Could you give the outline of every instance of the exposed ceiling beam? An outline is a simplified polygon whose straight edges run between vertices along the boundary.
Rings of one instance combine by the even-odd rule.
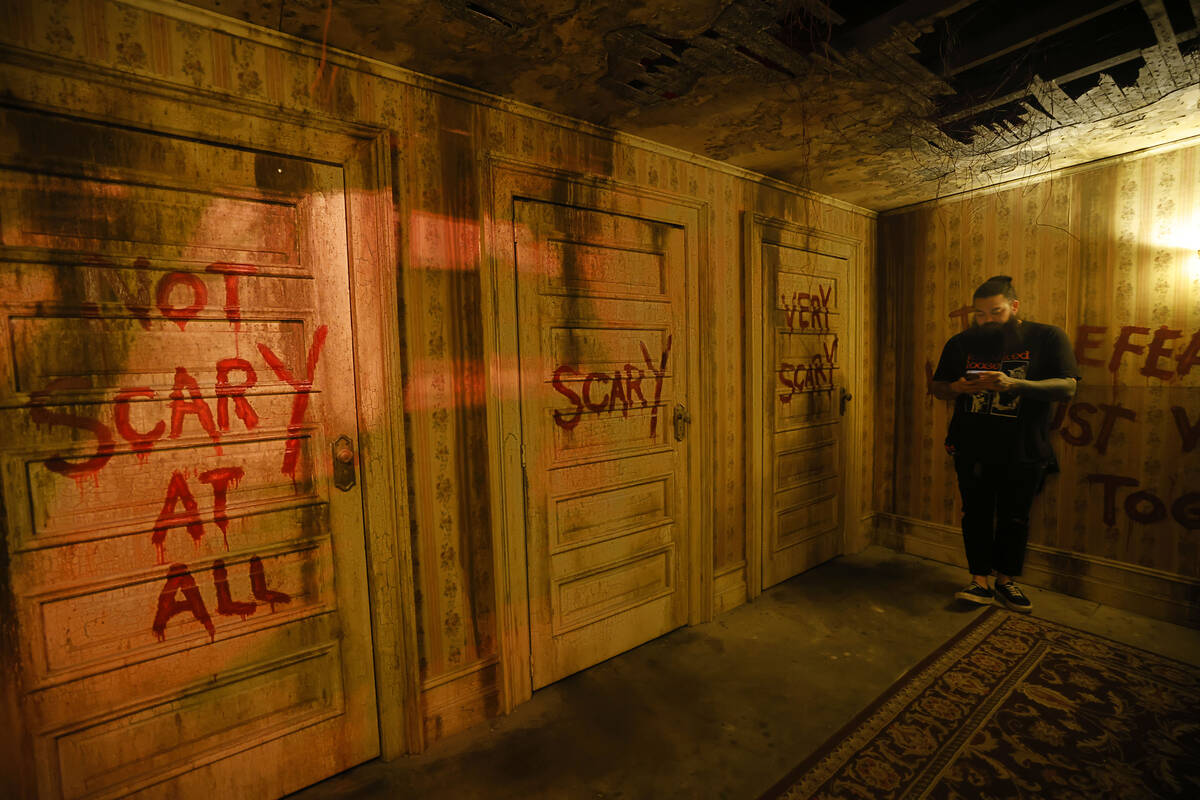
[[[1160,0],[1140,0],[1143,9],[1154,31],[1159,44],[1157,49],[1162,57],[1171,81],[1178,87],[1191,78],[1190,69],[1183,59],[1179,46],[1180,37],[1174,30],[1164,3]]]
[[[947,58],[946,74],[953,76],[994,59],[1023,48],[1128,4],[1134,0],[1115,0],[1097,8],[1093,0],[1072,0],[1072,2],[1057,2],[1045,4],[1039,11],[1021,18],[1011,24],[997,28],[972,42],[969,53],[965,52],[958,58]],[[1018,39],[1021,31],[1036,31],[1033,35]]]
[[[970,107],[938,118],[939,123],[951,122],[966,118],[982,112],[1014,102],[1030,96],[1031,90],[1027,87],[1002,96],[993,98]],[[1109,69],[1142,56],[1142,50],[1131,50],[1072,72],[1050,79],[1059,85]]]
[[[840,49],[854,48],[866,49],[888,38],[895,27],[903,23],[940,18],[948,16],[973,4],[977,0],[909,0],[884,13],[874,17],[852,29],[838,32],[836,46]]]
[[[1161,0],[1140,0],[1141,5],[1154,31],[1159,44],[1173,46],[1177,43],[1165,6]]]

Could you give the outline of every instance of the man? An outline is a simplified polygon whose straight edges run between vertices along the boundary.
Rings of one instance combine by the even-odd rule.
[[[1048,437],[1052,403],[1073,397],[1079,372],[1067,334],[1054,326],[1023,320],[1018,316],[1019,302],[1009,276],[993,276],[978,287],[973,296],[974,314],[972,326],[947,341],[930,385],[932,395],[956,403],[946,440],[947,451],[953,456],[962,500],[962,531],[972,581],[954,596],[971,603],[990,604],[996,596],[1010,609],[1028,613],[1033,605],[1012,579],[1021,574],[1027,542],[1031,506],[1047,474],[1059,471]],[[989,588],[988,578],[995,573],[995,589]]]

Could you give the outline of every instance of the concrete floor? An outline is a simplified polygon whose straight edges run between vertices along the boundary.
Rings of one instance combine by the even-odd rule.
[[[683,628],[543,689],[509,715],[434,743],[425,753],[388,762],[372,761],[292,796],[297,800],[352,798],[622,800],[676,798],[754,800],[909,669],[967,624],[980,611],[951,597],[968,578],[960,569],[874,546],[861,554],[839,558],[766,591],[761,597],[702,626]],[[1037,615],[1194,664],[1200,664],[1200,632],[1045,590],[1026,587]]]

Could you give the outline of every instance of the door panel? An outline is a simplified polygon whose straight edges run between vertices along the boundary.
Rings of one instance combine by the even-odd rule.
[[[521,199],[515,203],[524,448],[526,461],[527,552],[530,594],[533,687],[537,688],[631,648],[687,622],[686,558],[687,528],[685,447],[675,439],[672,421],[676,404],[685,403],[683,320],[685,246],[683,229],[632,217]]]
[[[343,178],[339,168],[11,110],[0,113],[0,130],[47,133],[35,156],[16,136],[0,137],[0,473],[10,583],[19,627],[22,714],[41,797],[207,796],[215,785],[239,796],[275,796],[303,787],[379,753],[367,601],[360,489],[331,486],[331,441],[342,434],[357,442]]]
[[[764,241],[760,247],[768,298],[775,298],[767,313],[766,366],[766,416],[770,432],[765,450],[772,478],[765,505],[762,557],[762,586],[766,588],[841,553],[844,457],[840,395],[847,384],[840,351],[844,336],[842,297],[847,268],[845,260],[783,243]]]

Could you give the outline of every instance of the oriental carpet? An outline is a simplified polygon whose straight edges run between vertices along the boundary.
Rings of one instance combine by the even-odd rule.
[[[762,800],[925,798],[1052,798],[1062,800],[1200,798],[1200,668],[1053,622],[992,608],[898,681],[860,715],[763,796]]]

